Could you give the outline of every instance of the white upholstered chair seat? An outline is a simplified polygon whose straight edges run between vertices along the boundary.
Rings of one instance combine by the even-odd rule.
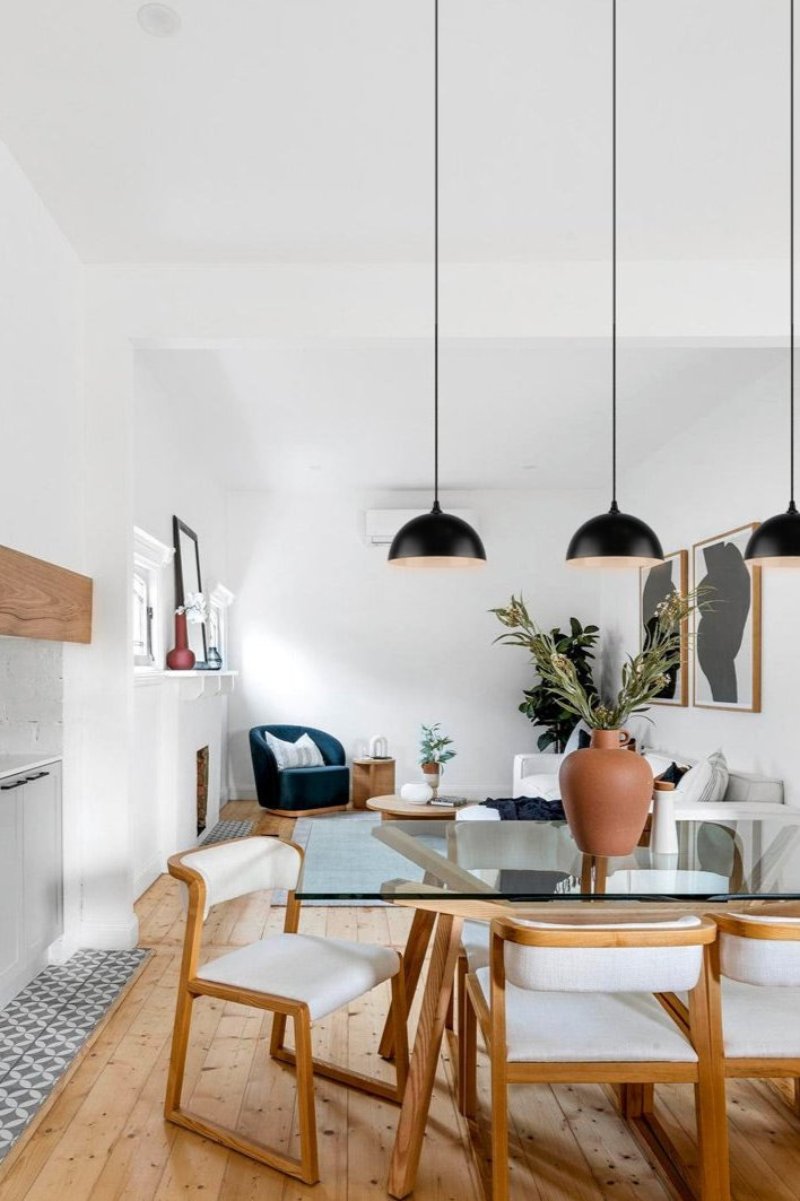
[[[298,934],[279,934],[235,950],[205,964],[196,972],[199,979],[269,994],[307,1003],[312,1020],[323,1017],[393,977],[399,969],[400,958],[391,948]]]
[[[725,1054],[731,1058],[800,1058],[800,987],[772,987],[748,984],[723,978],[722,985],[723,1030]]]
[[[697,1062],[697,1056],[691,1045],[654,997],[644,993],[588,993],[534,992],[506,983],[506,1036],[509,1062],[597,1062],[640,1061]],[[488,1005],[490,969],[486,967],[477,971],[477,978]]]

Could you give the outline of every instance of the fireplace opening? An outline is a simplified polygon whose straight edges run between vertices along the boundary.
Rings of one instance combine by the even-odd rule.
[[[198,835],[205,831],[207,823],[208,789],[209,785],[209,747],[205,746],[196,752],[196,797],[197,819],[197,831]]]

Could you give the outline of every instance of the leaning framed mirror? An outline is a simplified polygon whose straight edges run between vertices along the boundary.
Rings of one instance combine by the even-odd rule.
[[[175,608],[187,605],[187,598],[203,594],[198,538],[196,534],[184,521],[173,515],[173,539],[175,551]],[[196,667],[205,666],[207,659],[207,641],[205,621],[192,620],[192,615],[189,611],[187,623],[188,640],[190,649],[195,653]]]

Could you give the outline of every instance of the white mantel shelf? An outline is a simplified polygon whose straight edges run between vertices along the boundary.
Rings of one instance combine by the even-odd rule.
[[[146,669],[134,672],[134,681],[136,686],[153,685],[171,681],[177,684],[180,699],[188,701],[227,695],[233,692],[235,679],[239,675],[237,671],[213,670],[154,670]]]

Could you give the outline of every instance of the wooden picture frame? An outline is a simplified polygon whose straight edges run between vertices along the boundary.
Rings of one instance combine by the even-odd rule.
[[[755,713],[761,712],[762,606],[761,568],[744,562],[744,549],[759,523],[754,522],[696,542],[692,549],[692,577],[694,589],[707,584],[712,590],[700,602],[708,607],[694,617],[693,660],[693,706],[699,708]]]
[[[653,618],[655,606],[674,591],[678,591],[679,595],[686,596],[688,589],[688,549],[682,549],[665,555],[663,563],[652,568],[639,568],[639,627],[640,649],[643,649],[648,623]],[[667,690],[648,703],[675,707],[689,707],[689,624],[687,619],[681,623],[680,636],[680,663]]]
[[[203,591],[200,564],[198,535],[184,522],[173,514],[173,534],[175,574],[175,609],[184,605],[186,594]],[[208,655],[206,629],[206,623],[189,622],[187,626],[189,645],[196,657],[196,666],[205,665]]]

